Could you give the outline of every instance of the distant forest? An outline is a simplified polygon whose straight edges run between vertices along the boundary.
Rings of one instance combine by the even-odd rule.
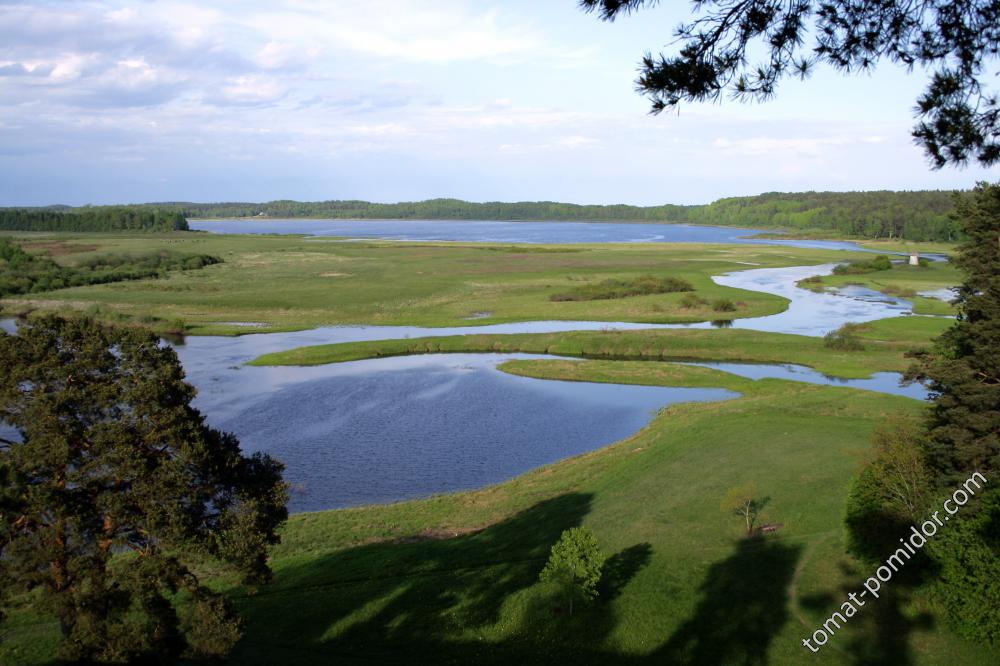
[[[163,203],[154,205],[181,210],[189,218],[266,217],[274,218],[512,220],[675,222],[784,229],[792,231],[828,231],[855,237],[945,241],[960,238],[959,226],[951,219],[955,191],[925,191],[903,192],[839,192],[769,193],[756,196],[726,198],[707,205],[668,205],[645,207],[622,205],[579,205],[553,202],[475,203],[452,199],[384,204],[348,200],[315,202],[275,201],[264,203],[219,203],[215,204]]]
[[[65,231],[76,232],[141,230],[146,231],[165,231],[188,230],[185,214],[176,207],[165,208],[154,205],[135,206],[104,206],[71,208],[60,206],[41,208],[0,208],[0,231]]]
[[[138,229],[151,230],[187,229],[186,218],[253,218],[412,219],[673,222],[780,229],[796,232],[823,232],[854,237],[932,241],[958,240],[962,235],[952,216],[955,191],[925,191],[903,192],[838,192],[768,193],[756,196],[727,198],[705,205],[667,205],[643,207],[626,205],[581,205],[555,202],[477,203],[453,199],[440,199],[386,204],[352,200],[309,202],[292,201],[208,203],[167,202],[141,205],[73,208],[0,209],[0,230],[89,231]]]
[[[878,191],[845,193],[827,192],[787,193],[768,193],[757,196],[721,199],[709,205],[688,208],[685,221],[693,223],[755,227],[774,227],[792,230],[832,230],[845,235],[876,239],[883,238],[900,238],[918,241],[951,241],[961,238],[961,225],[952,218],[956,193],[952,191],[925,191],[903,192]]]

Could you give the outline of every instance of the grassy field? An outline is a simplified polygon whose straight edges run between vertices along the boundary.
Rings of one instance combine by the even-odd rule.
[[[896,581],[876,603],[870,603],[816,655],[801,644],[870,573],[843,553],[844,498],[873,428],[892,414],[922,410],[918,401],[864,391],[775,380],[751,381],[717,370],[655,362],[675,358],[802,363],[845,378],[907,367],[906,351],[927,344],[949,324],[948,320],[902,316],[865,325],[862,352],[833,352],[815,338],[729,329],[570,332],[553,334],[451,336],[310,347],[263,357],[257,363],[312,364],[396,354],[444,351],[534,351],[593,359],[508,362],[505,371],[544,379],[725,388],[742,394],[735,400],[671,406],[631,438],[480,490],[393,504],[293,515],[272,558],[274,582],[253,590],[219,579],[248,621],[247,634],[229,661],[240,664],[410,663],[792,664],[996,664],[1000,656],[955,637],[942,625],[932,600]],[[741,316],[779,311],[783,300],[713,286],[708,276],[754,263],[769,266],[828,262],[858,254],[747,246],[597,246],[517,249],[464,245],[327,242],[296,238],[179,236],[33,238],[68,263],[100,251],[168,247],[222,256],[227,263],[170,279],[67,290],[9,307],[100,307],[132,316],[184,317],[195,332],[247,332],[214,322],[260,322],[279,329],[327,323],[457,324],[474,312],[491,312],[489,322],[539,318],[660,321],[716,316],[677,309],[674,293],[597,302],[551,303],[548,296],[583,281],[657,274],[687,278],[705,298],[724,297],[742,301]],[[608,560],[597,601],[568,615],[564,599],[537,578],[550,548],[563,530],[579,524],[593,529]],[[49,664],[58,627],[22,599],[0,631],[0,664]],[[741,539],[741,521],[718,507],[728,488],[751,481],[770,499],[762,519],[778,529],[760,539]]]
[[[2,302],[8,311],[72,308],[107,317],[185,323],[191,334],[237,334],[263,330],[292,330],[326,324],[398,324],[428,326],[466,325],[543,319],[621,321],[664,323],[758,316],[782,311],[785,300],[771,295],[717,286],[710,276],[745,268],[814,264],[868,257],[860,253],[748,245],[678,245],[656,244],[522,246],[445,243],[354,242],[283,236],[217,236],[201,233],[168,234],[18,234],[32,250],[49,252],[58,262],[70,264],[104,252],[145,252],[158,249],[207,254],[222,258],[226,263],[162,278],[61,290]],[[691,282],[704,305],[683,308],[684,293],[665,293],[601,301],[551,302],[550,296],[607,279],[633,279],[644,275],[681,277]],[[721,314],[712,309],[712,301],[724,298],[738,303],[736,311]]]

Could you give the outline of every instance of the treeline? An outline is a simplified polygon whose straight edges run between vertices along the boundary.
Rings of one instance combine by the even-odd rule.
[[[0,231],[57,231],[80,232],[111,231],[171,231],[188,229],[186,218],[182,211],[176,208],[166,208],[148,205],[135,206],[109,206],[70,208],[57,206],[42,208],[0,208]]]
[[[876,239],[884,238],[923,241],[952,241],[962,238],[961,225],[952,218],[955,192],[949,191],[922,191],[906,192],[876,191],[840,193],[834,192],[768,193],[757,196],[721,199],[709,205],[689,208],[686,220],[693,223],[757,227],[777,227],[793,230],[831,230],[843,235]]]
[[[178,210],[190,218],[264,217],[287,218],[490,220],[541,220],[578,221],[609,220],[682,222],[689,207],[677,205],[645,207],[625,205],[583,205],[554,202],[492,202],[478,203],[452,199],[433,199],[419,202],[375,203],[357,200],[337,200],[314,202],[283,200],[260,203],[238,202],[201,204],[180,202],[149,204],[156,207]]]
[[[449,199],[384,204],[353,200],[306,202],[284,200],[261,203],[161,203],[149,205],[179,211],[189,218],[259,217],[282,218],[391,219],[612,221],[675,222],[762,228],[780,228],[792,231],[828,231],[851,237],[903,239],[925,241],[949,241],[961,238],[960,226],[950,217],[954,207],[954,191],[923,191],[905,192],[877,191],[873,192],[845,192],[768,193],[756,196],[721,199],[711,204],[690,206],[670,205],[644,207],[624,205],[580,205],[554,202],[478,203]]]
[[[49,291],[57,289],[162,276],[169,271],[199,269],[205,266],[221,263],[221,259],[208,255],[185,254],[162,251],[136,255],[111,254],[94,257],[73,266],[62,266],[47,257],[30,253],[8,239],[0,238],[0,297]]]

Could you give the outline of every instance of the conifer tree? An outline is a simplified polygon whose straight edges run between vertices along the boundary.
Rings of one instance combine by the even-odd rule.
[[[281,478],[282,465],[265,455],[244,456],[235,437],[210,428],[190,403],[196,392],[185,380],[175,352],[144,330],[106,327],[87,319],[48,317],[23,324],[16,335],[0,335],[0,420],[17,432],[0,440],[0,582],[8,595],[35,590],[43,608],[59,620],[63,638],[59,657],[70,660],[125,662],[152,657],[170,660],[183,654],[224,655],[241,635],[241,622],[225,599],[204,586],[196,575],[201,563],[216,561],[231,565],[248,583],[268,580],[267,548],[278,541],[276,530],[286,518],[287,489]]]

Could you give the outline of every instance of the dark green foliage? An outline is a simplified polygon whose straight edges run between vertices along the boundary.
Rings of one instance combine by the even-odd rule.
[[[911,376],[928,380],[935,399],[930,413],[928,454],[931,466],[942,487],[950,487],[978,469],[989,478],[1000,473],[1000,329],[1000,185],[980,184],[973,193],[958,204],[958,215],[963,222],[969,239],[961,248],[955,262],[967,273],[955,302],[959,312],[956,323],[940,338],[933,353],[925,355],[911,372]]]
[[[939,577],[934,589],[935,595],[945,607],[952,624],[960,634],[979,641],[1000,645],[1000,541],[1000,490],[992,484],[979,498],[979,510],[973,515],[966,515],[963,507],[961,519],[949,521],[947,528],[927,544],[930,554],[940,566]]]
[[[576,597],[587,602],[597,596],[597,586],[600,581],[604,563],[595,535],[590,529],[583,527],[572,527],[563,532],[558,542],[553,546],[548,560],[540,576],[541,582],[554,582],[562,588],[569,601],[569,613],[573,612],[573,602]]]
[[[853,481],[846,503],[845,518],[847,551],[864,562],[868,566],[874,566],[881,562],[898,547],[898,539],[905,536],[911,524],[910,519],[891,509],[887,503],[882,481],[871,466],[866,466]]]
[[[29,253],[7,238],[0,238],[0,296],[36,293],[70,287],[107,283],[161,276],[172,270],[192,270],[219,263],[221,259],[207,255],[182,254],[162,251],[138,255],[124,255],[110,254],[91,258],[75,266],[62,266],[47,258]]]
[[[916,66],[934,72],[925,93],[917,100],[918,123],[913,133],[936,167],[975,160],[986,167],[1000,161],[1000,105],[983,81],[994,72],[986,65],[997,54],[1000,37],[1000,9],[994,0],[924,0],[916,3],[897,0],[806,0],[781,4],[769,0],[697,0],[695,18],[676,27],[674,36],[679,48],[675,55],[644,56],[637,83],[638,89],[650,97],[654,114],[687,101],[714,101],[726,94],[741,100],[768,100],[775,94],[778,82],[787,76],[805,78],[821,63],[846,73],[871,70],[883,59],[910,69]],[[658,0],[580,0],[581,6],[608,21],[642,7],[656,5]]]
[[[712,300],[712,309],[717,312],[731,312],[737,310],[737,305],[729,299],[723,298]]]
[[[836,330],[828,333],[824,336],[824,346],[828,348],[843,351],[863,351],[865,348],[858,334],[864,325],[849,322],[844,324]]]
[[[906,192],[874,191],[870,192],[843,192],[768,193],[750,197],[723,198],[707,206],[692,207],[687,214],[686,220],[693,223],[757,227],[779,227],[792,230],[825,229],[841,235],[871,238],[902,238],[918,241],[942,241],[955,240],[961,236],[960,225],[949,216],[954,208],[954,191],[924,191]]]
[[[101,206],[63,209],[43,208],[0,208],[0,230],[15,231],[56,231],[79,232],[140,230],[145,231],[175,231],[188,229],[187,221],[181,212],[149,206]]]
[[[608,279],[598,283],[579,286],[569,291],[551,295],[549,300],[556,301],[585,301],[615,299],[643,295],[678,292],[689,292],[694,290],[693,286],[684,279],[673,277],[658,278],[654,276],[647,275],[629,280],[617,279]]]
[[[911,480],[923,476],[921,483],[945,496],[977,472],[988,480],[985,492],[976,494],[933,540],[929,540],[927,550],[939,574],[933,588],[945,609],[948,622],[964,635],[995,644],[1000,638],[1000,496],[995,484],[1000,468],[1000,339],[1000,185],[981,184],[957,205],[957,217],[969,239],[961,248],[956,262],[967,274],[956,301],[959,312],[956,323],[939,338],[932,352],[920,354],[908,377],[928,381],[933,401],[923,431],[916,435],[898,427],[895,439],[912,441],[910,448],[896,447],[891,474],[879,470],[878,463],[887,457],[879,454],[857,480],[848,503],[847,520],[850,548],[861,557],[885,558],[893,536],[904,536],[906,525],[916,521],[899,506],[899,469],[912,469]],[[915,451],[920,453],[919,470],[901,454]],[[920,505],[918,492],[911,497],[908,506]],[[923,501],[928,513],[931,501]]]
[[[234,436],[211,429],[191,404],[195,391],[185,380],[175,352],[145,330],[104,327],[93,320],[46,317],[24,324],[15,335],[0,335],[0,420],[16,428],[19,436],[0,445],[0,579],[9,593],[35,592],[38,609],[58,618],[64,636],[60,654],[64,659],[127,662],[150,656],[169,661],[184,653],[225,654],[240,635],[240,621],[221,597],[200,583],[193,571],[211,559],[233,567],[247,582],[268,580],[267,547],[279,541],[276,531],[286,518],[287,489],[281,479],[282,465],[263,454],[244,457]]]
[[[877,255],[874,259],[866,261],[852,261],[846,264],[840,264],[834,267],[833,274],[838,275],[862,274],[888,270],[892,268],[892,261],[885,255]]]

